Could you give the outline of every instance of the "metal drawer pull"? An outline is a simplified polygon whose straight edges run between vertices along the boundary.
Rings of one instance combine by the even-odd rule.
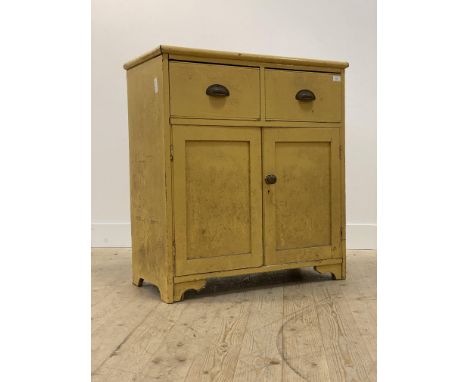
[[[303,89],[298,91],[295,98],[300,101],[306,101],[311,102],[309,101],[314,101],[316,98],[315,94],[311,91],[307,89]]]
[[[225,86],[218,84],[212,84],[214,85],[210,85],[206,90],[206,94],[210,96],[219,97],[225,97],[230,95],[229,91]]]
[[[277,180],[277,177],[275,175],[271,174],[270,174],[265,177],[265,183],[268,184],[275,184]]]

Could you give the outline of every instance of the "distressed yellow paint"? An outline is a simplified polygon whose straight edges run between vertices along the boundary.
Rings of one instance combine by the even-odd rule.
[[[340,74],[300,71],[267,69],[265,73],[266,109],[266,120],[295,121],[336,122],[341,122],[341,99],[342,83]],[[309,90],[313,92],[316,98],[313,102],[309,102],[299,101],[295,98],[298,91],[305,89]]]
[[[188,141],[186,145],[186,180],[187,238],[187,259],[214,257],[249,253],[251,248],[250,233],[250,151],[249,142],[241,141]],[[231,239],[236,236],[236,240]]]
[[[336,61],[286,57],[262,55],[247,53],[231,52],[180,47],[164,45],[160,45],[154,49],[126,63],[123,67],[128,70],[155,57],[162,55],[167,55],[172,59],[177,60],[211,62],[217,62],[221,61],[225,63],[243,65],[261,65],[268,64],[268,67],[278,65],[286,66],[290,69],[295,68],[305,68],[316,70],[344,69],[350,65],[346,62],[342,62]]]
[[[172,116],[179,117],[247,119],[260,119],[260,81],[258,68],[235,67],[231,66],[180,62],[171,62],[169,66],[170,72],[171,90],[170,103]],[[226,97],[210,97],[205,94],[209,85],[219,84],[225,86],[229,91],[230,95]]]
[[[346,278],[345,250],[344,143],[344,69],[347,63],[197,50],[163,46],[127,64],[130,156],[133,269],[133,284],[141,286],[144,279],[159,287],[162,300],[168,303],[181,300],[186,290],[203,288],[205,279],[310,266],[322,272],[331,272],[338,278]],[[228,97],[209,97],[205,89],[214,83],[226,86],[230,93]],[[314,102],[301,102],[294,98],[300,89],[309,89],[317,96]],[[263,180],[269,173],[277,176],[277,184],[267,185]]]
[[[275,142],[275,172],[279,180],[274,189],[276,196],[276,249],[280,250],[319,246],[327,246],[331,244],[331,218],[330,214],[331,202],[330,162],[331,142]]]
[[[264,186],[264,226],[265,264],[277,264],[340,257],[340,209],[341,205],[340,192],[339,130],[330,128],[273,128],[263,130],[263,165],[265,174],[269,173],[277,175],[277,184]]]
[[[166,171],[164,164],[167,146],[166,137],[164,133],[164,98],[161,91],[157,95],[153,89],[154,78],[162,83],[163,75],[163,64],[161,56],[150,60],[127,72],[128,92],[130,159],[131,222],[133,283],[139,286],[143,278],[158,286],[162,297],[166,301],[171,301],[172,297],[173,279],[167,276],[171,274],[171,263],[166,254],[166,244],[171,241],[167,234],[168,223],[165,181]]]
[[[173,126],[174,144],[174,186],[176,263],[176,275],[183,275],[257,266],[263,263],[262,239],[262,205],[261,174],[261,135],[259,129],[244,127]]]

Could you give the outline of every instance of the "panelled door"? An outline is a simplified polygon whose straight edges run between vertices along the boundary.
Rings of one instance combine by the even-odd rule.
[[[339,130],[332,128],[263,128],[264,228],[265,265],[278,264],[340,257],[340,170],[339,147]]]
[[[175,240],[176,250],[176,276],[261,266],[263,262],[262,233],[262,184],[261,161],[261,129],[251,127],[186,126],[178,125],[173,127],[173,152]]]

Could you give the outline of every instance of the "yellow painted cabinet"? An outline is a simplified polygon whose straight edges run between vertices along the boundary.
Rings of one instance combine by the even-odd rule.
[[[127,72],[129,124],[133,284],[140,286],[144,280],[158,286],[162,300],[169,303],[181,300],[186,290],[203,288],[207,279],[313,266],[318,272],[330,272],[334,278],[344,279],[346,274],[346,249],[344,177],[344,71],[348,63],[199,50],[162,46],[124,65]]]

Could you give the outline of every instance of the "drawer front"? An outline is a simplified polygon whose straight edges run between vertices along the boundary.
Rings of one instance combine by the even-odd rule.
[[[258,68],[239,67],[213,64],[205,64],[171,61],[170,66],[170,98],[171,116],[176,117],[186,117],[216,119],[237,119],[258,120],[260,116],[260,81]],[[208,95],[207,90],[210,86],[214,93],[213,95]],[[217,87],[211,85],[221,85]]]
[[[265,76],[266,108],[266,120],[297,121],[326,122],[340,122],[342,118],[341,96],[342,88],[341,76],[337,74],[287,70],[265,69]],[[299,101],[296,97],[303,98]],[[297,94],[302,90],[302,94]]]

